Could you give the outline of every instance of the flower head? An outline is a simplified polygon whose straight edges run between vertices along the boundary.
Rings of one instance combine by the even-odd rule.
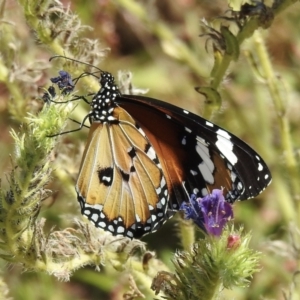
[[[183,203],[181,206],[181,210],[183,210],[185,214],[185,219],[191,219],[200,227],[205,229],[210,235],[220,236],[222,232],[224,226],[229,220],[233,218],[233,212],[232,207],[229,203],[225,201],[222,190],[214,189],[211,194],[207,195],[202,198],[198,198],[193,194],[191,195],[189,203]]]
[[[241,238],[239,234],[230,234],[227,239],[227,248],[230,249],[235,249],[240,246],[241,242]]]
[[[62,90],[62,93],[65,94],[72,92],[75,86],[72,80],[71,75],[67,72],[62,70],[58,72],[60,76],[56,77],[50,79],[52,83],[53,83],[57,84],[60,90]]]
[[[200,228],[204,229],[204,217],[199,204],[199,200],[201,200],[201,198],[196,199],[198,198],[197,197],[194,193],[190,196],[189,203],[185,202],[182,203],[180,209],[180,210],[184,211],[184,216],[186,220],[192,219]]]

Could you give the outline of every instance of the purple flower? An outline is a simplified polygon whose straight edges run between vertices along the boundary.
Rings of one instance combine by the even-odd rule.
[[[185,202],[184,201],[181,205],[180,210],[184,211],[184,215],[185,219],[192,219],[200,228],[204,229],[204,218],[203,214],[199,205],[199,200],[201,200],[201,198],[198,198],[197,200],[197,196],[194,194],[193,193],[190,197],[190,199],[189,203]]]
[[[63,71],[59,71],[59,75],[61,76],[55,77],[50,79],[52,83],[54,83],[58,85],[59,89],[63,91],[62,93],[65,94],[72,92],[75,86],[72,80],[71,76],[68,72],[61,70]]]
[[[224,226],[229,220],[233,218],[233,212],[232,207],[229,203],[225,201],[222,190],[214,189],[211,194],[207,195],[202,198],[198,198],[193,193],[190,198],[190,202],[182,204],[180,209],[184,211],[185,215],[185,219],[192,219],[199,227],[204,228],[208,233],[216,236],[220,236],[222,232]]]

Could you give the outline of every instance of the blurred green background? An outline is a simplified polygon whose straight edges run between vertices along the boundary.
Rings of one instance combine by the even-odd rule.
[[[293,151],[299,168],[300,64],[300,4],[296,3],[276,17],[271,27],[266,30],[260,30],[260,34],[267,47],[282,97],[285,113],[278,115],[265,80],[258,76],[243,51],[248,51],[256,58],[256,38],[250,38],[243,43],[239,60],[231,64],[219,91],[222,97],[222,108],[215,112],[211,120],[245,140],[265,159],[275,177],[271,186],[254,200],[236,203],[234,207],[236,225],[243,224],[245,231],[253,232],[252,247],[262,252],[261,271],[255,275],[249,288],[224,291],[224,299],[250,300],[259,299],[284,299],[283,291],[288,292],[292,286],[293,274],[299,267],[297,240],[297,221],[300,217],[297,213],[297,202],[300,198],[290,187],[291,181],[299,181],[297,174],[292,178],[286,167],[286,154],[282,145],[282,137],[279,119],[284,118],[289,125]],[[75,0],[61,2],[77,15],[83,24],[88,25],[93,29],[78,33],[82,37],[99,40],[103,48],[111,48],[99,67],[116,75],[119,70],[128,70],[133,72],[133,86],[149,89],[148,96],[177,105],[201,115],[205,105],[205,98],[195,91],[193,87],[205,85],[208,81],[213,64],[212,42],[208,40],[206,49],[207,37],[198,37],[204,32],[200,22],[202,18],[215,23],[227,21],[215,18],[228,11],[228,2],[219,0],[170,0],[142,1]],[[56,76],[58,70],[46,61],[55,53],[48,47],[36,41],[34,33],[25,21],[22,9],[18,2],[11,0],[6,2],[2,14],[0,51],[2,55],[0,60],[8,56],[13,59],[9,81],[3,82],[0,77],[0,168],[3,188],[7,185],[6,174],[11,168],[10,155],[14,154],[13,142],[9,133],[10,129],[20,130],[24,112],[36,113],[43,104],[38,98],[44,93],[38,86],[48,87],[50,83],[49,78]],[[9,290],[9,296],[16,300],[105,299],[121,299],[127,276],[126,272],[113,272],[111,267],[104,267],[97,273],[92,266],[76,271],[69,282],[60,282],[48,275],[23,272],[21,267],[0,260],[2,273]],[[64,228],[72,225],[72,217],[80,215],[74,188],[74,184],[88,130],[83,131],[62,137],[60,145],[53,154],[56,169],[60,168],[59,175],[54,172],[50,189],[54,190],[53,196],[45,201],[41,215],[47,219],[46,227]],[[149,249],[156,252],[159,259],[172,268],[170,260],[174,252],[182,247],[176,233],[178,221],[174,218],[166,223],[161,230],[143,238]],[[197,60],[197,66],[175,54],[174,44],[165,38],[164,27],[172,34],[175,42],[183,43]],[[140,17],[131,4],[138,4],[147,17]],[[21,93],[12,94],[12,84],[17,84]],[[85,111],[78,118],[82,117],[90,108],[83,105]],[[41,63],[37,72],[37,59]],[[21,96],[25,102],[16,101]],[[138,287],[143,291],[142,285]]]

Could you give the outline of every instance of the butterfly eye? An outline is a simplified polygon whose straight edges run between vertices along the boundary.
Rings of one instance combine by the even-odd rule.
[[[133,238],[138,238],[145,234],[155,231],[185,203],[189,203],[191,194],[203,198],[217,189],[221,190],[225,200],[231,203],[237,200],[245,200],[256,196],[263,191],[271,181],[271,175],[267,166],[261,157],[250,147],[234,135],[214,124],[188,111],[162,101],[147,97],[121,94],[113,76],[107,72],[101,71],[99,82],[102,86],[90,101],[91,110],[77,130],[82,128],[88,118],[91,124],[76,184],[76,190],[82,213],[98,227],[110,232],[114,235],[121,235]],[[64,90],[73,87],[71,78],[61,71],[60,76],[51,80]]]

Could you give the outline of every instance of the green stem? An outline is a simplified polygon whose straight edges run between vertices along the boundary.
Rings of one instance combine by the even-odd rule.
[[[213,89],[217,90],[219,87],[230,65],[231,61],[235,59],[232,55],[225,53],[221,61],[218,65],[218,69],[217,70],[214,68],[211,73],[212,80],[210,85]],[[244,40],[252,36],[257,29],[261,26],[259,18],[254,18],[245,24],[236,37],[237,42],[240,47],[244,41]],[[296,0],[288,0],[282,2],[277,8],[273,10],[274,17],[287,8],[296,2]]]
[[[179,224],[178,222],[179,230],[179,234],[182,246],[185,251],[190,251],[191,248],[195,241],[195,228],[191,221],[180,220]]]
[[[289,173],[290,183],[289,181],[292,190],[292,194],[296,197],[300,194],[300,188],[298,180],[299,180],[300,176],[295,155],[294,154],[292,139],[290,132],[290,126],[288,120],[286,116],[286,100],[283,98],[287,96],[281,93],[280,88],[281,82],[277,79],[274,71],[266,48],[263,40],[257,31],[254,36],[255,48],[263,74],[263,76],[269,89],[270,94],[272,98],[277,115],[278,122],[280,131],[280,137],[282,150],[285,156],[286,162],[285,161],[287,172]],[[295,205],[297,206],[298,215],[300,215],[300,205],[299,201],[295,201]],[[300,220],[298,219],[298,226],[300,226]]]

